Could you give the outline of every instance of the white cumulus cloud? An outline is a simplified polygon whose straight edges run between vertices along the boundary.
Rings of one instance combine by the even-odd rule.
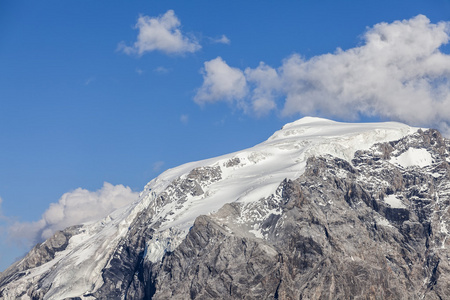
[[[121,50],[127,54],[136,54],[141,55],[147,52],[158,50],[167,54],[181,54],[190,52],[194,52],[202,48],[195,38],[184,36],[180,29],[181,23],[175,14],[173,10],[168,10],[166,13],[157,17],[141,16],[139,17],[135,28],[139,30],[137,41],[132,46],[128,46],[123,42],[120,43],[118,49]]]
[[[244,72],[237,68],[230,67],[220,56],[204,63],[203,76],[203,85],[198,90],[194,99],[196,103],[201,104],[209,102],[214,102],[224,100],[232,102],[234,100],[239,100],[243,98],[247,95],[247,84]]]
[[[11,240],[26,246],[31,246],[50,237],[56,230],[61,230],[67,227],[93,221],[99,220],[115,210],[131,203],[138,199],[138,193],[133,191],[128,187],[121,185],[115,185],[105,182],[102,188],[96,191],[89,191],[85,189],[78,188],[73,191],[63,194],[57,203],[52,203],[44,213],[39,221],[33,222],[14,222],[8,229],[8,234]]]
[[[367,30],[363,37],[363,45],[346,50],[337,49],[335,53],[321,55],[306,59],[297,54],[287,57],[278,68],[273,68],[262,63],[256,68],[247,68],[245,72],[227,65],[221,58],[205,63],[204,82],[194,100],[202,103],[237,99],[247,104],[239,106],[253,108],[245,111],[262,115],[276,109],[283,115],[319,115],[354,120],[364,116],[377,116],[382,118],[401,121],[415,125],[428,126],[435,126],[444,130],[450,120],[450,56],[440,51],[441,47],[449,42],[450,22],[431,23],[427,16],[419,15],[410,19],[388,23],[380,23]],[[233,70],[233,74],[239,74],[239,84],[230,84],[230,79],[225,76],[215,76],[206,69],[207,64],[215,61],[216,69]],[[224,87],[221,93],[207,87]]]
[[[272,110],[276,108],[276,104],[275,100],[282,83],[278,74],[276,70],[265,64],[261,62],[259,66],[254,69],[248,68],[245,70],[245,74],[246,78],[250,83],[253,87],[251,95],[251,104],[252,110],[256,115],[261,116],[266,114]]]
[[[449,23],[432,24],[425,16],[420,15],[409,20],[397,21],[391,24],[383,23],[377,24],[365,34],[365,44],[360,47],[316,57],[310,60],[303,60],[297,55],[291,57],[284,62],[280,70],[285,86],[286,99],[283,114],[297,113],[308,114],[318,111],[326,115],[334,115],[347,118],[357,118],[358,114],[383,117],[405,121],[410,123],[423,124],[439,119],[447,118],[449,110],[444,116],[442,108],[450,104],[449,92],[450,57],[440,52],[439,47],[448,42]]]

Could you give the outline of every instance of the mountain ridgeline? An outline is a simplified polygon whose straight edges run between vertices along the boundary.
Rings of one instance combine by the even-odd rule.
[[[100,220],[67,228],[31,250],[26,257],[14,264],[0,275],[0,299],[448,299],[450,292],[450,151],[450,142],[437,131],[414,128],[396,122],[356,124],[342,123],[316,118],[304,118],[285,126],[266,141],[254,147],[219,157],[183,165],[165,172],[147,184],[138,201]]]

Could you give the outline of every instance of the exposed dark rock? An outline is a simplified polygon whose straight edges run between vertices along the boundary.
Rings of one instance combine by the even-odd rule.
[[[228,168],[231,167],[238,165],[241,163],[240,159],[237,157],[235,157],[230,159],[223,165]]]
[[[77,234],[81,226],[71,226],[62,231],[57,231],[54,235],[44,242],[36,245],[25,257],[25,258],[17,262],[0,274],[0,286],[6,285],[9,282],[16,280],[26,274],[26,270],[37,267],[53,259],[56,253],[62,251],[67,247],[69,239],[74,235]],[[0,295],[1,297],[1,290]]]
[[[154,299],[266,299],[443,299],[450,294],[448,251],[441,246],[446,244],[446,235],[438,238],[432,229],[443,225],[435,222],[441,219],[442,210],[434,210],[435,194],[450,187],[446,175],[437,179],[432,176],[433,170],[415,167],[403,170],[387,162],[400,145],[402,150],[412,146],[429,149],[438,161],[449,152],[441,150],[445,142],[434,131],[418,132],[418,138],[382,145],[379,159],[369,151],[357,153],[352,166],[339,159],[331,157],[311,157],[305,173],[296,181],[286,180],[279,187],[281,198],[279,204],[282,211],[279,215],[270,214],[260,221],[263,239],[248,234],[248,224],[237,225],[246,212],[244,204],[233,204],[234,208],[209,216],[199,217],[184,241],[174,252],[166,255],[161,265],[153,267],[152,272],[157,274]],[[395,195],[403,200],[404,208],[391,207],[385,200],[386,195]],[[262,199],[259,206],[268,206],[268,202],[276,200],[272,199]]]

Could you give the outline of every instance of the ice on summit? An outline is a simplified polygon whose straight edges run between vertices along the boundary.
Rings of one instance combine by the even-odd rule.
[[[146,259],[154,263],[160,261],[165,252],[176,248],[184,238],[198,216],[217,211],[226,204],[232,202],[251,203],[274,193],[284,179],[295,179],[304,173],[307,159],[312,156],[329,154],[350,162],[356,150],[367,150],[374,144],[399,139],[418,130],[403,124],[394,122],[380,123],[342,123],[319,118],[307,117],[286,125],[267,140],[251,148],[218,157],[190,163],[168,170],[147,184],[138,201],[116,213],[111,214],[111,218],[82,226],[81,235],[72,237],[67,248],[56,259],[30,271],[23,279],[31,282],[41,274],[52,269],[52,278],[66,278],[70,276],[72,282],[77,285],[75,290],[93,292],[102,282],[101,275],[94,262],[105,263],[102,259],[110,257],[119,241],[126,236],[132,223],[142,211],[146,209],[151,211],[149,223],[154,231],[150,240],[146,241]],[[426,152],[411,150],[394,161],[404,165],[413,164],[425,165],[431,162]],[[52,285],[47,293],[56,299],[75,297],[77,293],[61,290]],[[214,168],[220,175],[211,180],[201,172],[202,168]],[[85,277],[88,264],[96,276]],[[398,201],[390,198],[386,200],[392,205],[399,206]],[[96,241],[91,246],[83,244],[88,240]],[[189,187],[195,187],[196,193],[189,193]],[[77,262],[77,268],[73,267],[73,262]],[[80,248],[84,251],[74,251]],[[196,169],[200,171],[192,173]]]
[[[191,227],[196,217],[216,211],[228,202],[240,202],[247,203],[258,200],[273,193],[284,179],[294,179],[300,176],[305,170],[306,162],[309,157],[329,154],[350,161],[357,150],[368,150],[373,144],[399,139],[418,130],[403,124],[394,122],[378,123],[342,123],[320,118],[306,117],[291,123],[287,124],[280,130],[274,133],[268,140],[248,149],[218,157],[188,164],[170,170],[158,176],[158,181],[169,181],[182,176],[194,168],[208,167],[220,167],[221,179],[204,187],[204,192],[201,196],[191,197],[183,203],[183,207],[171,212],[169,216],[161,224],[159,234],[164,235],[163,231],[170,229],[175,230],[181,234],[180,238],[176,238],[172,241],[171,248],[176,247]],[[159,250],[152,252],[148,252],[148,258],[154,262],[161,259],[164,251],[154,245]],[[156,193],[161,192],[150,184],[146,187]],[[153,248],[150,241],[149,249]],[[144,200],[147,195],[142,195]]]

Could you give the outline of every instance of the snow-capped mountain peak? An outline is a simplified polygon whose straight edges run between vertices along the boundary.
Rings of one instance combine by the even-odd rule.
[[[123,269],[124,252],[128,251],[130,257],[139,256],[140,264],[156,265],[161,263],[164,256],[176,250],[185,239],[198,216],[216,213],[227,204],[234,203],[247,206],[266,198],[281,199],[280,183],[300,177],[306,170],[308,158],[329,155],[350,163],[357,150],[369,150],[373,144],[398,140],[419,130],[400,123],[342,123],[320,118],[306,117],[297,121],[287,124],[265,141],[253,147],[222,156],[185,164],[166,171],[148,183],[141,193],[138,201],[96,222],[82,225],[63,232],[64,246],[57,249],[43,244],[21,261],[4,272],[0,278],[0,295],[5,299],[23,298],[62,299],[72,297],[83,299],[96,299],[103,287],[110,284],[111,277],[104,274],[120,265]],[[259,212],[259,216],[241,214],[239,222],[253,224],[248,233],[256,238],[263,237],[260,223],[270,215],[281,214],[272,204]],[[33,253],[40,253],[43,246],[53,249],[53,255],[33,264]],[[129,284],[122,276],[114,284],[118,286]],[[390,163],[404,163],[405,159],[400,156]],[[128,249],[127,243],[139,245],[138,249]],[[421,151],[422,161],[429,157]],[[411,163],[411,157],[406,163]]]

